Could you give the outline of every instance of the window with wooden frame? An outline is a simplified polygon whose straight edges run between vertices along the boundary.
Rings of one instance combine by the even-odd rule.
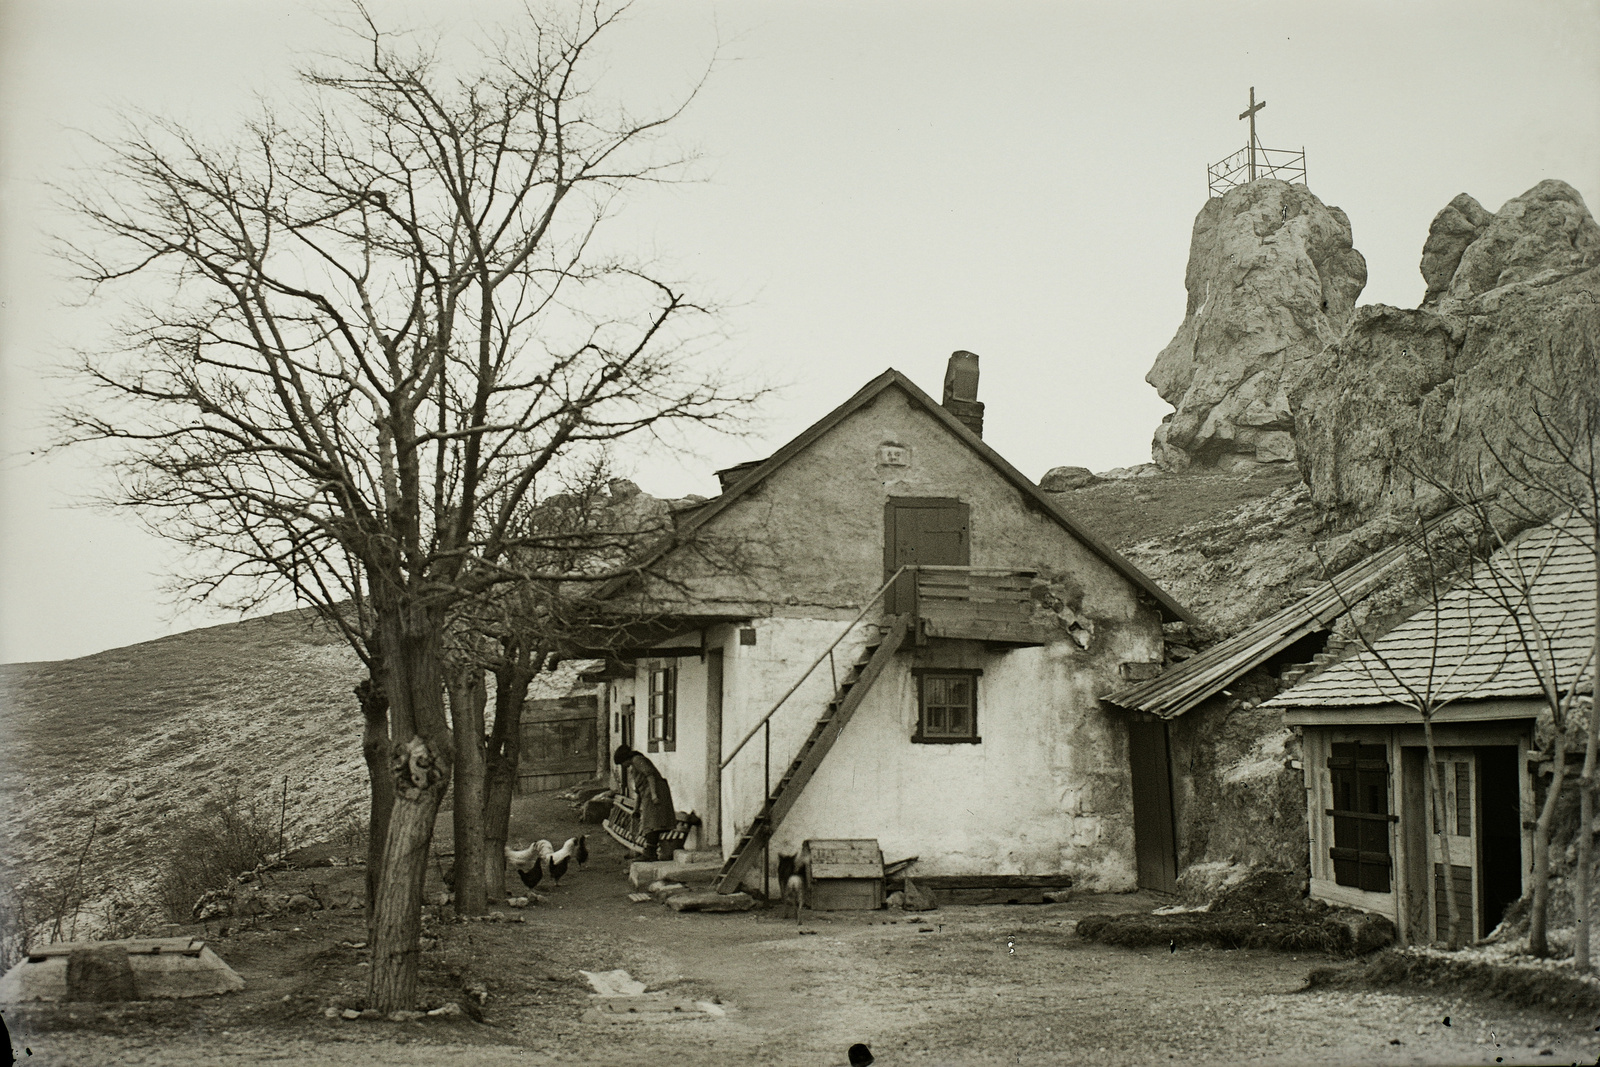
[[[918,702],[918,722],[912,741],[919,743],[981,743],[978,729],[978,681],[982,671],[966,669],[928,668],[914,670]]]
[[[677,670],[675,666],[652,667],[649,674],[648,721],[649,728],[648,747],[649,752],[665,751],[670,752],[675,751]]]
[[[1397,818],[1389,812],[1389,772],[1385,745],[1354,742],[1334,742],[1328,760],[1333,806],[1326,811],[1333,824],[1333,843],[1330,849],[1336,884],[1371,892],[1387,893],[1391,891],[1390,824]]]

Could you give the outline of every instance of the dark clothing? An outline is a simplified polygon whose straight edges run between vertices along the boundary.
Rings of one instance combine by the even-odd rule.
[[[643,832],[672,830],[677,824],[676,812],[669,784],[649,759],[643,754],[635,753],[623,766],[627,774],[629,784],[638,801],[639,830]]]

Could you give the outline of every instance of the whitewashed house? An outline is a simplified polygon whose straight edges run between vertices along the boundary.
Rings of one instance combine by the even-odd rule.
[[[677,808],[702,818],[699,845],[727,858],[719,888],[755,887],[806,839],[876,838],[890,859],[916,856],[918,876],[964,879],[967,886],[1075,884],[1109,891],[1136,885],[1136,840],[1171,852],[1170,810],[1135,805],[1129,762],[1158,754],[1130,752],[1128,723],[1098,699],[1124,679],[1161,664],[1163,622],[1187,618],[1183,610],[1131,564],[1084,529],[981,439],[983,406],[976,401],[977,356],[952,356],[942,405],[891,368],[765,460],[722,471],[723,494],[677,515],[684,543],[651,561],[651,577],[619,583],[604,594],[622,613],[651,613],[636,646],[613,658],[603,690],[611,746],[625,741],[648,755],[670,782]]]

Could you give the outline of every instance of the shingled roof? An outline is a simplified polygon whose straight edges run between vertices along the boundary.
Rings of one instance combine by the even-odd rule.
[[[1570,689],[1581,666],[1584,670],[1578,691],[1591,693],[1595,674],[1589,658],[1595,633],[1596,579],[1592,534],[1582,522],[1566,518],[1532,531],[1473,570],[1472,576],[1374,642],[1372,648],[1326,668],[1269,701],[1263,707],[1336,707],[1414,704],[1416,694],[1426,694],[1433,702],[1543,696],[1540,675],[1530,664],[1518,631],[1543,634],[1561,691]],[[1532,589],[1525,603],[1516,589]],[[1516,621],[1502,604],[1517,607]]]

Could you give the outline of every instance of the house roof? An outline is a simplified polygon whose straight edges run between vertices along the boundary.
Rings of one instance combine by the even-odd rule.
[[[1401,543],[1373,555],[1331,579],[1318,584],[1307,596],[1243,631],[1186,660],[1153,679],[1118,689],[1102,699],[1119,707],[1150,713],[1167,720],[1184,714],[1246,673],[1310,634],[1327,629],[1333,621],[1371,593],[1407,559],[1409,544]]]
[[[1531,531],[1475,568],[1469,577],[1359,653],[1317,673],[1262,705],[1280,707],[1342,707],[1416,703],[1418,694],[1434,702],[1544,696],[1540,675],[1550,675],[1549,665],[1537,672],[1530,664],[1522,633],[1549,648],[1541,662],[1554,666],[1558,691],[1593,691],[1594,669],[1589,660],[1595,627],[1596,579],[1592,533],[1580,522],[1569,517]]]
[[[867,383],[851,397],[761,462],[744,473],[719,496],[699,505],[679,521],[678,535],[651,552],[638,566],[642,569],[670,552],[683,537],[713,521],[716,517],[844,420],[891,388],[898,388],[974,452],[1032,502],[1091,551],[1156,601],[1165,620],[1195,622],[1193,616],[1137,567],[1082,526],[1031,481],[902,373],[891,367]],[[631,579],[624,578],[610,583],[597,594],[603,598],[619,593]]]

